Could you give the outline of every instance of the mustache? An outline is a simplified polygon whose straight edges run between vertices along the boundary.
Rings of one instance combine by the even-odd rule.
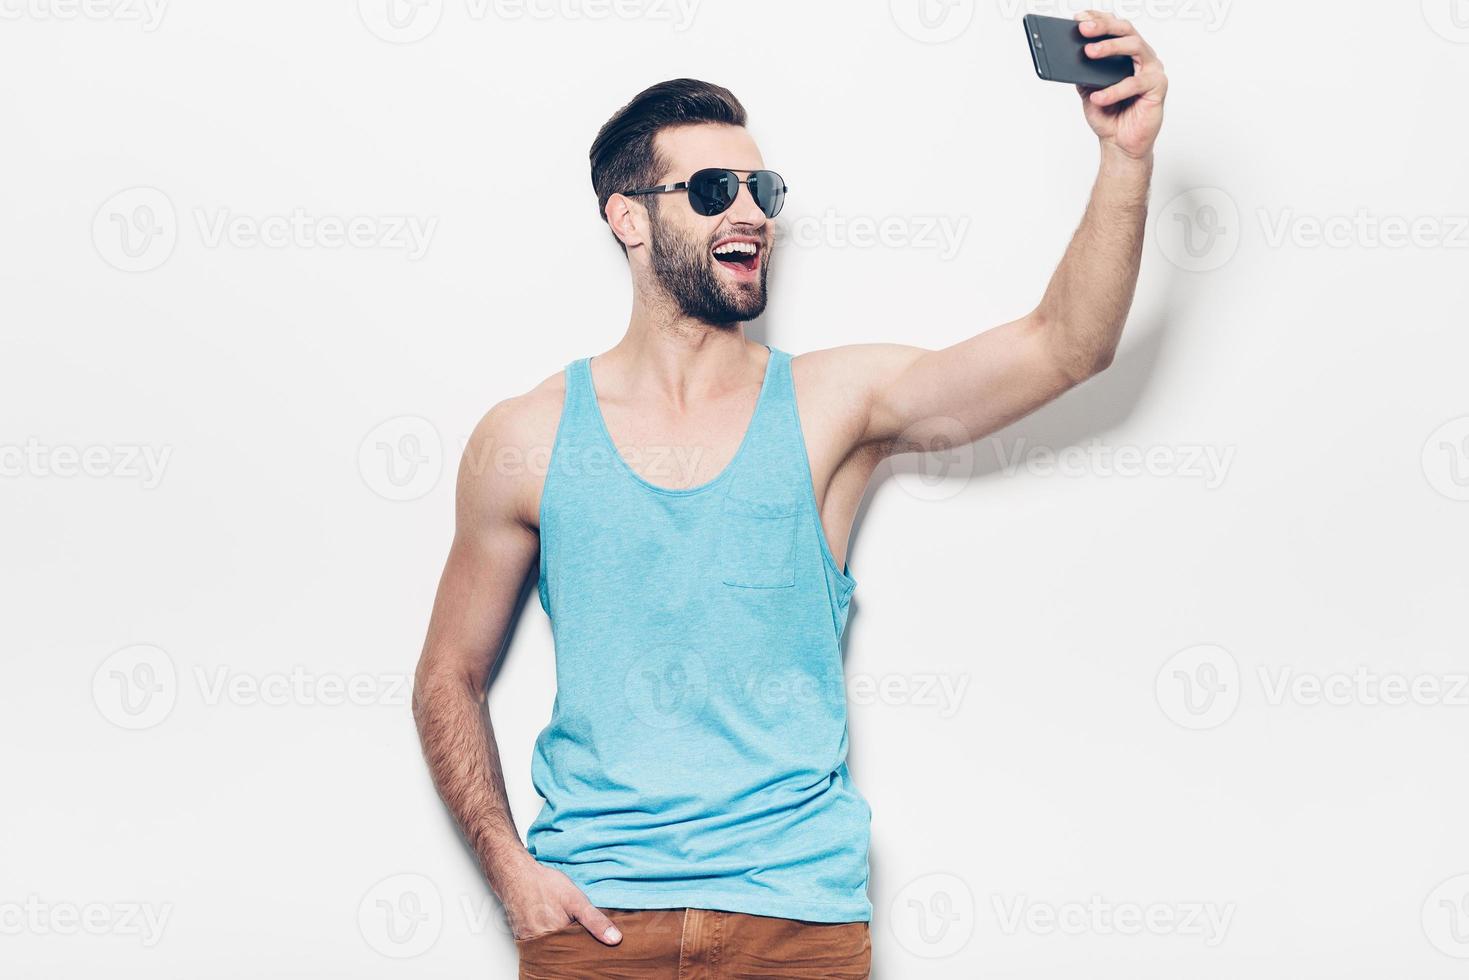
[[[769,223],[760,226],[745,224],[736,224],[727,226],[710,236],[706,244],[711,248],[719,241],[733,235],[752,237],[758,240],[762,250],[767,250],[770,246],[771,233]]]

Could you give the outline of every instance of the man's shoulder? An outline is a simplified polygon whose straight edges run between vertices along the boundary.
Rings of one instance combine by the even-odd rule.
[[[815,350],[791,356],[792,377],[803,406],[822,407],[826,412],[859,413],[868,405],[875,390],[886,384],[922,351],[918,348],[893,343],[859,343]]]
[[[517,498],[532,499],[536,494],[548,460],[560,420],[565,391],[565,373],[558,371],[523,393],[509,397],[493,405],[478,422],[465,448],[461,471],[478,493],[498,494],[508,492]]]
[[[490,407],[476,427],[476,437],[492,438],[497,442],[529,449],[548,436],[553,437],[561,412],[565,394],[565,372],[559,371],[547,377],[525,392],[507,398]]]

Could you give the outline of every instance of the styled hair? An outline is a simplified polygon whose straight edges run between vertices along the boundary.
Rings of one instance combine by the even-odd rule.
[[[605,206],[612,194],[652,185],[665,168],[665,162],[659,159],[654,143],[658,132],[676,126],[706,123],[746,126],[746,111],[736,97],[726,88],[696,79],[681,78],[661,82],[644,90],[623,106],[602,126],[593,142],[589,153],[592,183],[598,199],[599,214],[606,221]]]

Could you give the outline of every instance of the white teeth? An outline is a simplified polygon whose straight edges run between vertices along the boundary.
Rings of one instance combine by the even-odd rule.
[[[715,248],[714,255],[735,254],[744,254],[753,255],[758,251],[758,247],[755,243],[745,242],[727,242]]]

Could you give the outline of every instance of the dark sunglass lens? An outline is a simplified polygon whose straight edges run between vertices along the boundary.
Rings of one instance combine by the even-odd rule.
[[[739,181],[735,174],[726,170],[711,169],[696,172],[688,181],[688,188],[690,204],[697,213],[706,216],[713,216],[722,213],[730,207],[738,193]]]
[[[752,173],[750,180],[751,192],[757,204],[768,218],[775,218],[782,209],[786,192],[786,188],[783,179],[773,171],[763,170]]]

